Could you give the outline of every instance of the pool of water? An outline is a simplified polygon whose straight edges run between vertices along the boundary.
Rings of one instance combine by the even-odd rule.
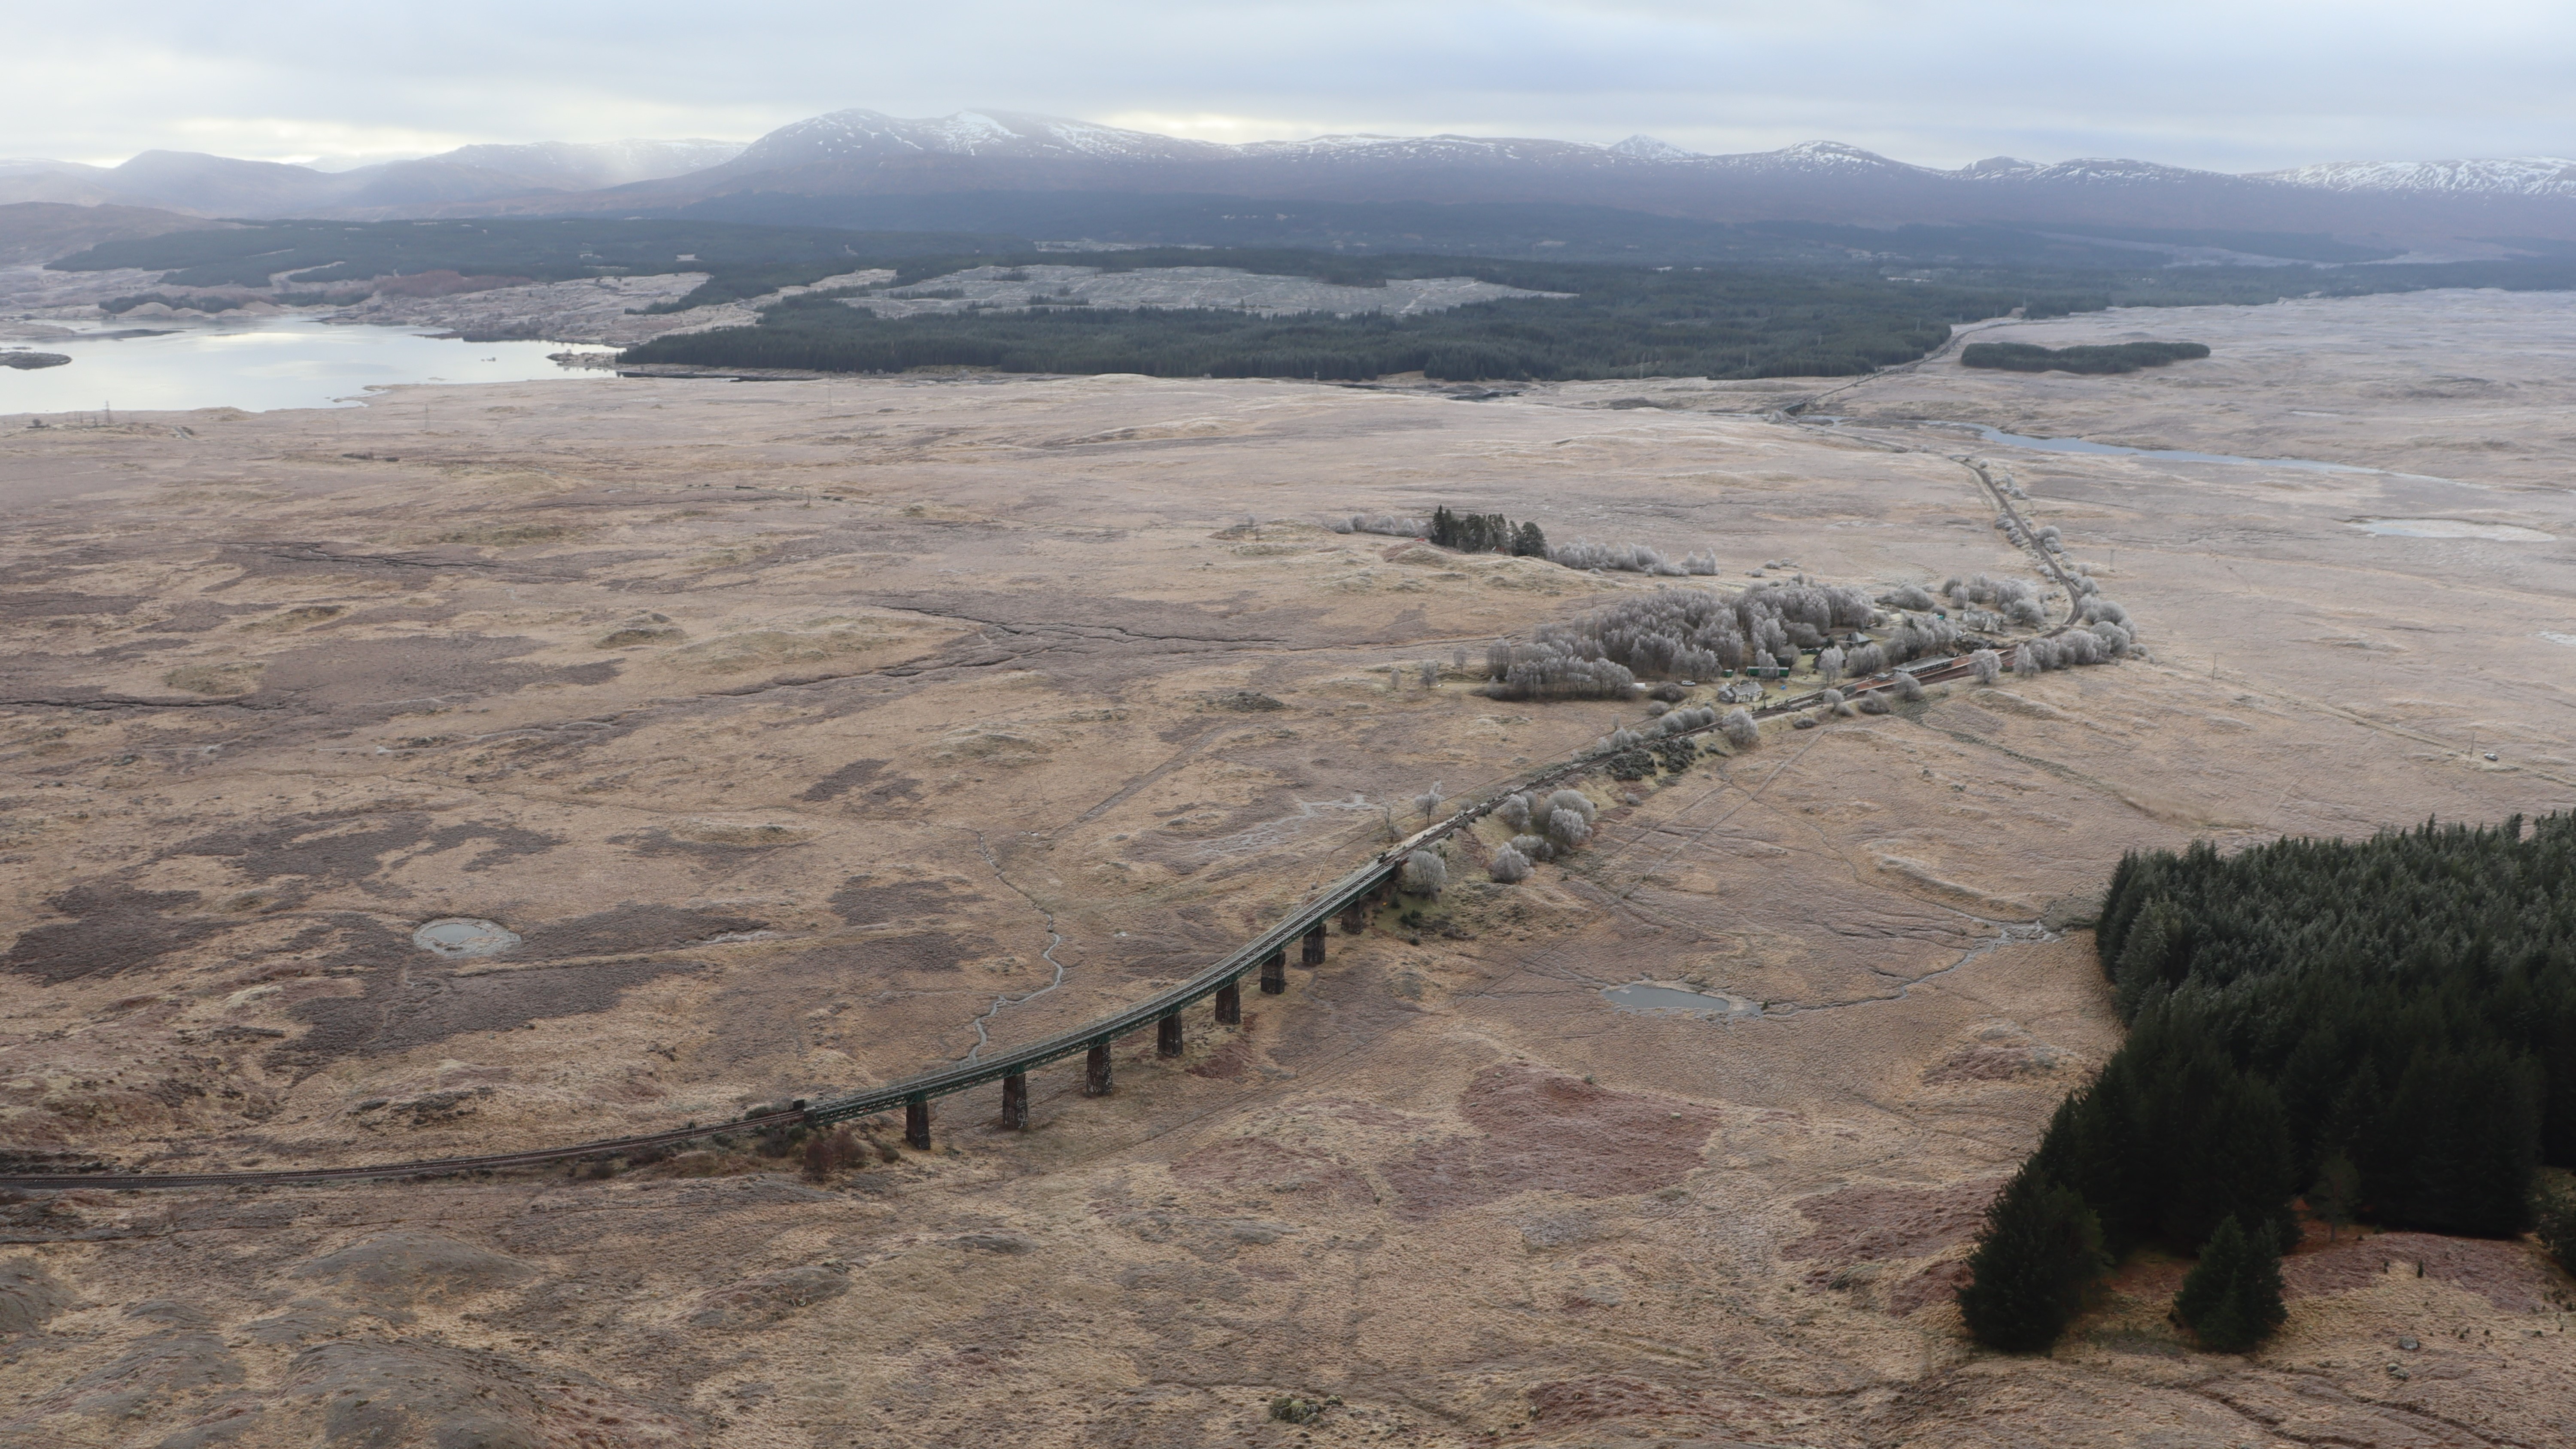
[[[1603,994],[1614,1008],[1625,1011],[1658,1014],[1684,1014],[1696,1016],[1729,1018],[1761,1015],[1761,1004],[1728,994],[1705,992],[1648,982],[1637,982],[1603,989]]]
[[[2365,467],[2299,458],[2265,458],[2210,454],[2184,450],[2141,449],[2101,443],[2075,437],[2037,437],[2007,433],[1987,425],[1944,422],[1937,426],[1972,430],[1986,441],[2034,451],[2139,457],[2169,461],[2282,467],[2332,473],[2373,473],[2382,471]]]
[[[229,407],[252,411],[357,405],[368,388],[435,382],[596,381],[612,375],[597,370],[564,368],[546,355],[567,348],[557,341],[469,342],[440,338],[416,328],[329,325],[303,317],[270,317],[232,325],[104,325],[77,336],[9,345],[72,357],[70,364],[31,370],[0,368],[0,414],[96,413],[104,409],[150,411]]]
[[[2476,539],[2497,541],[2540,542],[2555,541],[2556,535],[2521,526],[2438,518],[2368,518],[2351,521],[2351,526],[2379,536],[2431,539]]]
[[[412,934],[415,944],[440,956],[451,958],[470,958],[497,955],[521,943],[521,936],[494,922],[478,918],[444,918],[423,924]]]

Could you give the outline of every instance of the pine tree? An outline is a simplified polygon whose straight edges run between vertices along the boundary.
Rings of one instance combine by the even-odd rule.
[[[2358,1172],[2346,1155],[2338,1151],[2328,1155],[2320,1164],[2317,1179],[2307,1193],[2308,1207],[2314,1215],[2329,1225],[2331,1243],[2339,1233],[2340,1228],[2353,1222],[2359,1206],[2360,1182]]]
[[[1510,552],[1515,556],[1544,558],[1548,557],[1548,545],[1542,528],[1535,522],[1523,522],[1512,536]]]
[[[2285,1321],[2279,1257],[2268,1232],[2246,1230],[2232,1215],[2214,1229],[2175,1300],[2175,1313],[2208,1350],[2241,1353],[2259,1344]]]
[[[1457,528],[1456,516],[1444,505],[1438,505],[1435,509],[1431,522],[1429,541],[1437,546],[1450,547],[1455,543]]]
[[[2497,1044],[2469,1052],[2416,1051],[2375,1125],[2363,1165],[2368,1191],[2380,1218],[2391,1223],[2480,1236],[2507,1237],[2520,1233],[2528,1223],[2530,1185],[2536,1165],[2540,1092],[2538,1069],[2526,1058]]]
[[[2084,1291],[2106,1266],[2098,1222],[2077,1193],[2025,1165],[1990,1206],[1969,1265],[1972,1280],[1959,1290],[1958,1301],[1968,1329],[1983,1345],[2007,1352],[2039,1352],[2050,1346],[2081,1306]]]

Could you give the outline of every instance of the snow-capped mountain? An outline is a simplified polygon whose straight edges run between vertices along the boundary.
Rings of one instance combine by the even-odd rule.
[[[2576,160],[2548,157],[2417,162],[2333,162],[2257,174],[2259,179],[2342,192],[2415,193],[2462,196],[2576,197]]]
[[[1083,193],[1111,197],[1193,196],[1348,203],[1531,203],[1606,207],[1705,222],[1810,221],[1881,225],[1939,221],[2324,233],[2389,240],[2514,236],[2576,239],[2576,163],[2558,158],[2327,164],[2243,176],[2114,157],[2045,163],[1998,156],[1953,170],[1909,164],[1848,144],[1816,140],[1765,152],[1707,156],[1643,135],[1607,145],[1518,137],[1342,135],[1230,145],[1009,110],[975,110],[922,119],[851,108],[786,125],[743,147],[708,141],[486,146],[343,172],[152,151],[111,169],[40,162],[0,162],[0,201],[125,202],[222,216],[397,216],[665,211],[718,215],[737,198],[834,198]]]
[[[1226,153],[1227,147],[1064,118],[1009,112],[966,111],[939,118],[912,120],[864,109],[849,109],[790,124],[760,138],[731,160],[730,170],[741,173],[940,156],[1140,162],[1198,158]]]
[[[1646,161],[1669,161],[1685,159],[1698,154],[1651,136],[1637,133],[1611,145],[1607,149],[1615,154]]]

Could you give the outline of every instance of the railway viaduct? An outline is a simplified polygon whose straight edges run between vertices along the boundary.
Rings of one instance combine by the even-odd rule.
[[[1588,751],[1480,790],[1464,807],[1412,834],[1310,896],[1274,924],[1203,971],[1128,1008],[1036,1042],[877,1087],[708,1125],[692,1124],[656,1133],[520,1152],[357,1166],[179,1174],[47,1173],[0,1176],[0,1187],[19,1189],[168,1189],[259,1184],[276,1185],[443,1176],[609,1156],[697,1140],[725,1132],[825,1126],[903,1110],[906,1141],[918,1150],[931,1146],[932,1102],[998,1081],[1006,1127],[1028,1127],[1028,1072],[1078,1054],[1085,1056],[1085,1093],[1103,1095],[1112,1089],[1112,1043],[1152,1026],[1160,1054],[1177,1057],[1183,1050],[1183,1012],[1209,1000],[1218,1024],[1239,1025],[1243,984],[1250,979],[1265,995],[1285,992],[1288,951],[1295,949],[1306,968],[1325,964],[1329,922],[1347,912],[1355,929],[1363,912],[1392,897],[1406,855],[1466,829],[1513,793],[1558,787],[1600,765],[1600,755]],[[1962,656],[1919,664],[1844,685],[1846,695],[1894,687],[1901,672],[1926,685],[1973,674],[1974,661]],[[1776,718],[1818,705],[1820,692],[1779,699],[1751,713]],[[1713,725],[1680,733],[1685,738],[1715,730]]]

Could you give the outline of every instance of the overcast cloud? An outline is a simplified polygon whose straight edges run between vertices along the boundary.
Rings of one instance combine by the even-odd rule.
[[[2415,159],[2576,153],[2576,6],[2565,4],[2161,0],[1958,3],[1609,0],[1462,4],[1433,0],[908,4],[642,0],[368,5],[120,0],[111,13],[64,5],[13,7],[0,53],[0,155],[112,162],[153,147],[270,159],[425,153],[471,142],[682,137],[745,139],[803,116],[856,105],[914,117],[977,108],[1046,112],[1232,142],[1353,131],[1541,136],[1604,142],[1642,131],[1699,151],[1759,150],[1810,138],[1847,141],[1906,160],[1946,166],[2001,153],[2043,160],[2113,155],[2238,171],[2336,159]]]

